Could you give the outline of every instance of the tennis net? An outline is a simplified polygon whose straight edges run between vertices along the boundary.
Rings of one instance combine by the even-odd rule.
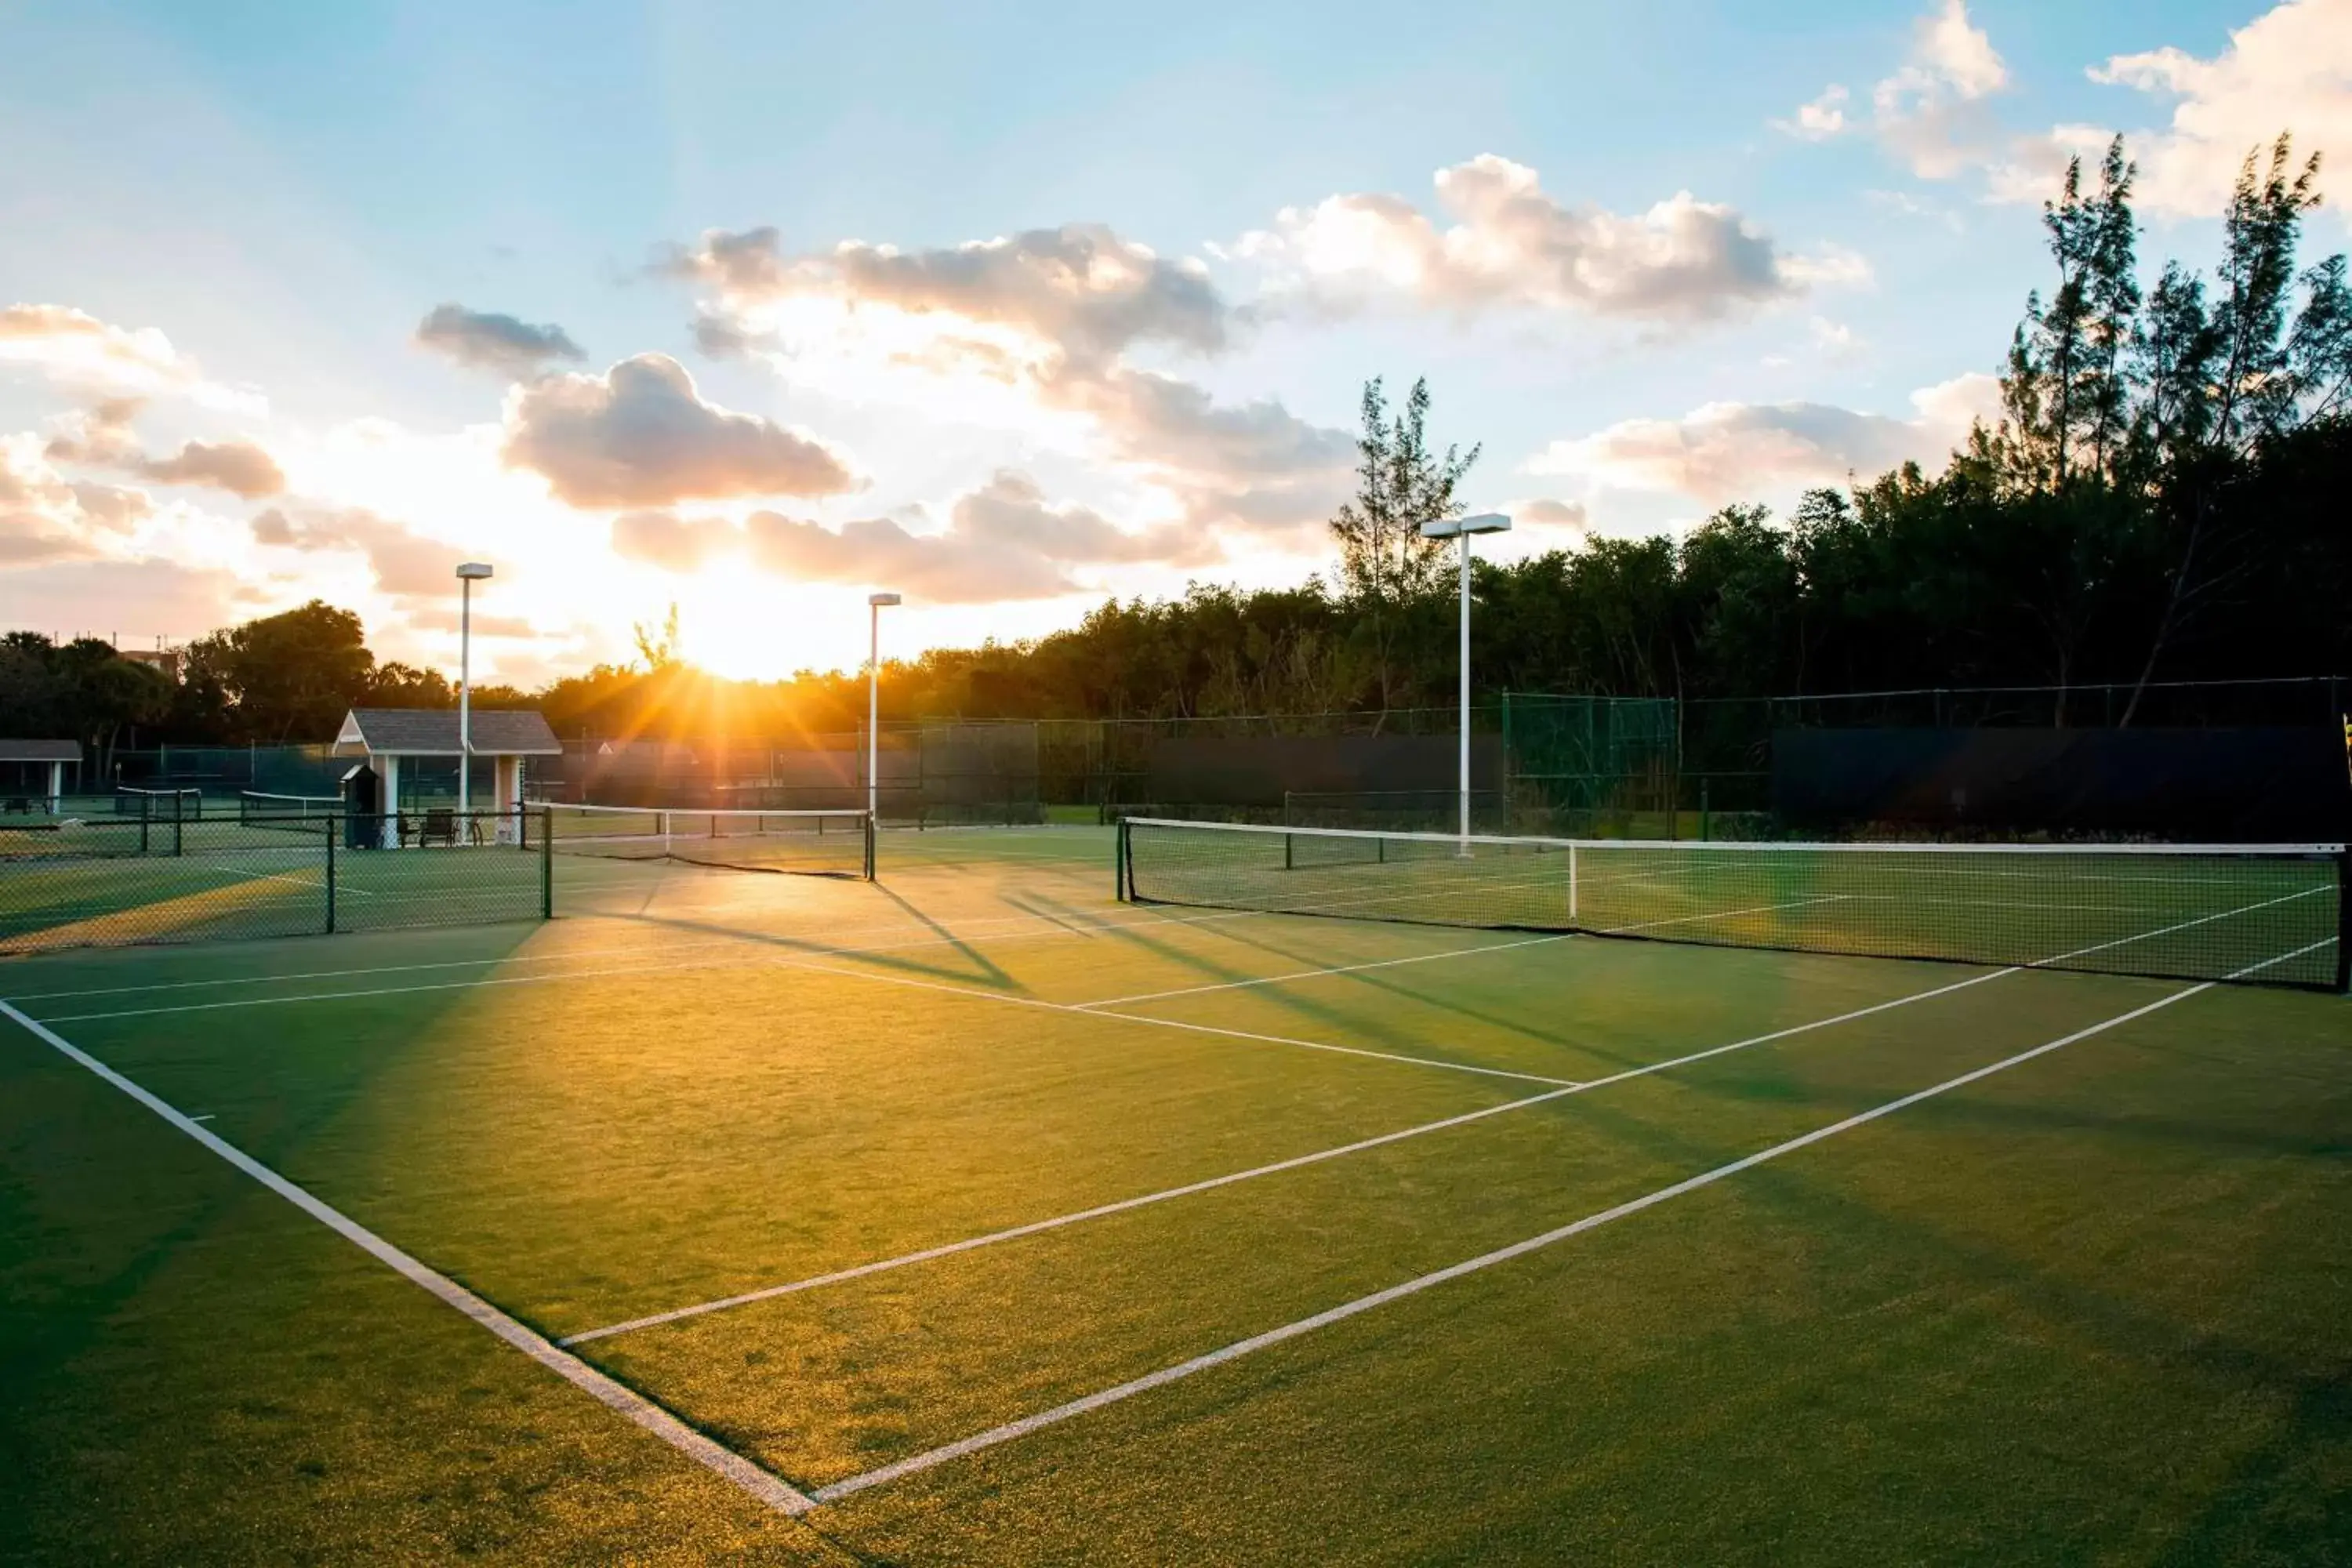
[[[548,804],[533,808],[544,810],[553,852],[625,859],[665,859],[732,869],[829,875],[870,879],[873,875],[872,821],[866,812],[847,810],[699,810]]]
[[[193,820],[202,816],[202,791],[196,787],[160,788],[117,786],[112,796],[115,815],[150,820]]]
[[[239,795],[239,820],[242,826],[269,830],[300,833],[332,833],[341,823],[346,804],[339,796],[311,796],[243,790]]]
[[[1496,929],[1557,931],[1720,945],[2344,989],[2339,938],[2347,915],[2344,846],[1926,845],[1586,840],[1280,827],[1139,818],[1121,822],[1118,847],[1119,897],[1129,901]]]

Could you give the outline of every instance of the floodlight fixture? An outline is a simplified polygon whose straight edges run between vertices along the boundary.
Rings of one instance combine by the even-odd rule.
[[[1453,519],[1438,519],[1423,523],[1420,530],[1422,536],[1431,538],[1453,538],[1476,534],[1507,531],[1512,528],[1512,521],[1507,514],[1485,513]]]
[[[479,563],[465,563],[457,567],[457,575],[459,579],[471,581],[487,580],[494,575],[493,568],[490,564]]]
[[[896,606],[903,603],[902,595],[897,593],[882,592],[869,595],[867,602],[869,606],[877,607]]]

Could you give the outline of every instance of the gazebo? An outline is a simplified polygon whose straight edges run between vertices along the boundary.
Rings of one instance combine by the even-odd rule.
[[[42,795],[44,809],[53,816],[60,812],[65,768],[70,764],[78,770],[81,760],[79,742],[72,740],[0,740],[0,764],[46,765],[47,788]],[[21,796],[12,788],[8,793],[15,797],[30,796],[27,790]]]
[[[364,757],[378,777],[384,847],[399,847],[403,763],[463,757],[458,712],[446,710],[353,709],[346,716],[333,743],[334,755]],[[502,813],[519,812],[523,796],[523,759],[531,756],[562,756],[562,746],[542,715],[536,710],[475,710],[470,714],[470,752],[475,758],[490,760],[487,809]],[[519,819],[510,817],[500,823],[499,837],[509,838]]]

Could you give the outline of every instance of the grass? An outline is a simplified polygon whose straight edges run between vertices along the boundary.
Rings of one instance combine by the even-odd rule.
[[[787,1517],[761,1504],[398,1276],[19,1026],[0,1053],[0,1508],[23,1561],[1249,1562],[2342,1561],[2352,1547],[2352,1331],[2341,1304],[2352,1248],[2352,1031],[2337,997],[2222,987],[2112,1024],[2186,988],[2163,982],[1116,905],[1105,832],[1065,827],[886,836],[877,885],[558,858],[560,921],[20,959],[0,973],[14,1005],[224,1139],[548,1337],[561,1340],[1449,1121],[1453,1125],[936,1257],[577,1342],[576,1354],[799,1489],[835,1485],[1553,1229],[2051,1041],[2110,1024],[2075,1043],[1600,1226],[1142,1393]]]

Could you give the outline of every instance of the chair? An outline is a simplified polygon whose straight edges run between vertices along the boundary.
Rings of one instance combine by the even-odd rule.
[[[432,807],[425,812],[417,840],[419,847],[438,843],[451,847],[457,846],[457,837],[455,813],[446,807]]]

